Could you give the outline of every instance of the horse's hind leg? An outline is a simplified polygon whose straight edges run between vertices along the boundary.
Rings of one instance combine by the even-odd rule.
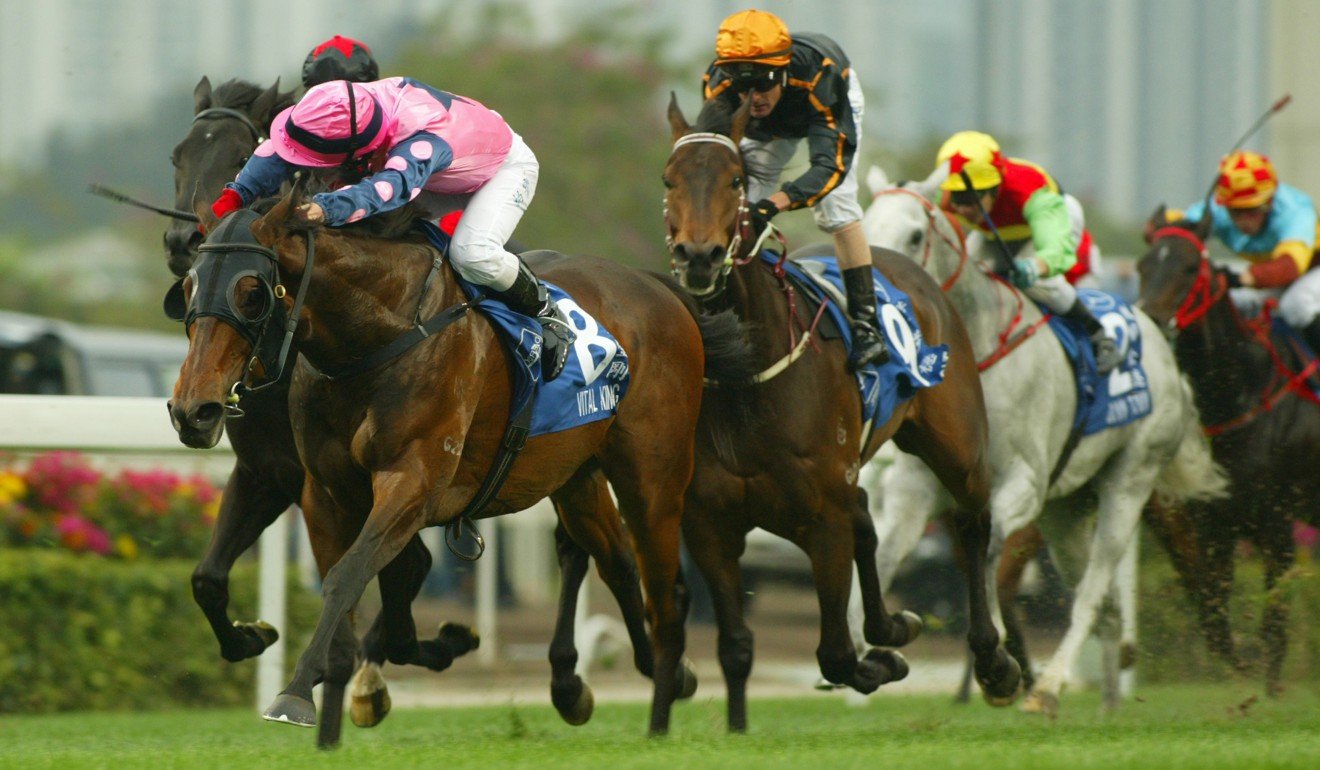
[[[691,503],[683,521],[684,540],[697,567],[709,587],[718,629],[718,657],[726,683],[728,730],[744,733],[747,727],[746,685],[753,663],[753,635],[744,618],[741,599],[743,593],[739,560],[745,547],[745,531],[740,527],[705,510],[698,510]]]
[[[260,654],[279,638],[278,630],[264,622],[231,622],[227,612],[229,599],[228,576],[236,559],[256,542],[261,533],[297,499],[291,499],[270,480],[239,462],[232,471],[223,492],[216,524],[205,552],[191,577],[194,600],[202,609],[219,643],[222,657],[229,662],[237,662]]]
[[[555,529],[556,550],[560,569],[561,585],[557,618],[549,649],[549,658],[551,665],[551,692],[552,702],[563,719],[572,726],[584,724],[590,719],[594,706],[594,698],[590,689],[576,672],[578,657],[575,641],[575,621],[580,589],[589,567],[589,554],[567,534],[563,524],[563,513]]]

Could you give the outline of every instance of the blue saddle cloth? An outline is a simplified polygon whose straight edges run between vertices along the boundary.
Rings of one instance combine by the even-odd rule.
[[[554,380],[542,383],[540,361],[543,343],[541,326],[536,320],[512,310],[503,302],[488,296],[476,306],[490,321],[510,350],[514,383],[511,413],[516,415],[530,399],[535,398],[529,436],[554,433],[613,416],[629,385],[630,371],[627,353],[614,336],[559,287],[544,281],[550,295],[573,327],[577,338],[561,372]],[[422,228],[431,242],[442,254],[447,252],[449,238],[430,222]],[[454,275],[468,298],[476,296],[481,289]]]
[[[1055,315],[1050,316],[1049,323],[1069,358],[1076,373],[1078,404],[1073,427],[1081,426],[1082,437],[1110,428],[1118,427],[1148,415],[1153,405],[1146,374],[1141,364],[1142,338],[1134,310],[1129,304],[1112,294],[1090,289],[1078,289],[1078,296],[1113,338],[1124,356],[1121,364],[1103,377],[1097,373],[1094,352],[1088,336],[1080,323]]]
[[[890,360],[881,366],[869,365],[856,373],[863,409],[864,436],[869,432],[869,426],[882,424],[890,418],[898,405],[912,398],[919,389],[939,384],[943,379],[949,353],[947,345],[931,346],[926,344],[907,295],[896,288],[874,267],[872,272],[877,300],[878,319],[890,353]],[[808,288],[816,301],[828,300],[827,309],[839,330],[847,350],[852,349],[851,328],[843,307],[814,281],[813,276],[824,277],[843,297],[844,291],[842,277],[835,258],[823,256],[784,261],[785,269],[803,286]],[[778,261],[778,255],[765,251],[760,258],[772,264]]]

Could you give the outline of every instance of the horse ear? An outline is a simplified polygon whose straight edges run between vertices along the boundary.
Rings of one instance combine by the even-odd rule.
[[[209,108],[212,102],[211,99],[212,88],[208,77],[204,75],[195,87],[194,92],[195,114]]]
[[[280,100],[279,85],[279,77],[274,84],[255,98],[250,109],[252,119],[259,127],[267,128],[275,115],[276,107]]]
[[[671,90],[671,99],[668,108],[667,115],[671,130],[671,137],[674,142],[691,131],[691,127],[684,116],[679,106],[675,92]]]
[[[1159,227],[1167,224],[1167,219],[1166,215],[1167,207],[1165,203],[1160,203],[1152,214],[1148,221],[1152,226]]]
[[[735,145],[739,144],[743,136],[747,124],[750,118],[750,113],[752,101],[749,97],[741,105],[733,115],[730,136]]]
[[[890,181],[882,168],[878,165],[873,164],[868,169],[866,177],[866,183],[873,197],[890,186]]]
[[[1209,206],[1206,206],[1200,219],[1196,222],[1194,232],[1197,237],[1203,242],[1207,241],[1212,231],[1213,223],[1213,216]]]

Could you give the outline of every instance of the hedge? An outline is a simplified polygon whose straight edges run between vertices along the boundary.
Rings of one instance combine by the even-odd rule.
[[[222,659],[208,623],[192,599],[190,577],[195,563],[182,560],[141,560],[126,562],[52,550],[0,549],[0,703],[0,713],[26,713],[92,709],[100,710],[157,709],[169,706],[215,706],[248,703],[252,698],[256,665],[255,658],[232,665]],[[287,621],[277,624],[291,651],[301,651],[320,609],[320,597],[300,587],[290,574]],[[231,618],[255,619],[257,571],[254,564],[239,563],[231,579]],[[291,669],[297,654],[286,658]]]

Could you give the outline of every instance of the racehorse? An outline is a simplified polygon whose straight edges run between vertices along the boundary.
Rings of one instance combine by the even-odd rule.
[[[302,501],[310,521],[336,526],[327,546],[335,551],[322,587],[326,605],[288,687],[264,713],[268,720],[315,725],[312,686],[331,676],[353,642],[345,617],[366,586],[425,525],[455,525],[528,507],[549,494],[569,534],[595,557],[627,617],[642,615],[641,596],[627,548],[615,549],[610,529],[622,510],[640,559],[654,646],[654,689],[651,732],[665,732],[673,699],[694,689],[695,679],[680,659],[684,640],[678,586],[678,543],[684,491],[691,477],[693,438],[705,365],[718,372],[718,361],[703,361],[703,353],[724,349],[741,331],[734,321],[699,320],[672,283],[601,260],[543,254],[538,268],[613,332],[629,356],[632,383],[615,416],[529,439],[492,497],[483,483],[497,456],[508,463],[506,430],[513,396],[512,365],[489,322],[472,311],[474,305],[426,239],[418,235],[387,239],[344,230],[306,229],[291,212],[304,195],[299,185],[261,218],[225,219],[215,249],[236,252],[262,270],[231,269],[230,290],[193,275],[183,280],[181,299],[214,306],[216,315],[192,313],[190,350],[175,389],[171,412],[184,444],[213,445],[220,433],[219,406],[246,376],[258,326],[284,314],[270,311],[272,303],[289,312],[302,352],[290,392],[294,432],[309,475]],[[576,699],[562,708],[566,719],[590,713],[590,693],[571,672],[577,656],[569,638],[567,650],[551,645],[555,683],[577,680]],[[430,327],[423,342],[392,358],[377,358],[399,335],[414,329],[413,314],[443,324]],[[589,363],[594,334],[584,327],[574,350]],[[365,357],[373,362],[351,376],[325,376]],[[465,510],[478,491],[488,506]],[[608,479],[620,501],[616,511],[604,483]],[[295,298],[282,281],[300,285]]]
[[[810,556],[821,612],[821,637],[816,653],[823,676],[864,693],[907,675],[906,662],[892,650],[871,650],[859,660],[850,642],[846,614],[853,562],[857,562],[866,610],[865,637],[873,645],[899,648],[917,635],[921,624],[913,613],[886,615],[875,568],[875,532],[855,483],[860,464],[889,439],[926,459],[958,502],[957,531],[977,575],[982,570],[989,531],[987,437],[980,385],[965,332],[955,313],[930,279],[898,253],[874,249],[873,262],[894,285],[909,295],[922,333],[930,345],[949,344],[950,353],[943,383],[920,390],[864,441],[857,381],[847,368],[843,344],[805,332],[802,345],[814,340],[820,351],[804,354],[784,334],[795,320],[808,330],[813,320],[781,290],[781,283],[756,255],[742,253],[753,241],[747,220],[745,170],[738,145],[749,117],[749,102],[733,113],[718,101],[707,102],[692,128],[673,97],[667,112],[675,144],[664,171],[666,223],[674,273],[708,310],[731,309],[757,332],[758,375],[751,381],[721,381],[707,389],[697,444],[697,462],[684,521],[684,540],[710,588],[718,626],[718,654],[728,690],[728,727],[735,731],[746,730],[746,682],[752,663],[752,635],[742,615],[739,561],[749,529],[758,526],[793,542]],[[985,582],[979,578],[968,580],[971,609],[970,646],[976,657],[976,675],[988,699],[1010,703],[1019,688],[1019,669],[1002,647],[988,610]]]
[[[1320,479],[1314,471],[1320,461],[1320,401],[1310,390],[1317,363],[1302,356],[1297,342],[1272,324],[1268,311],[1255,319],[1244,318],[1229,297],[1225,272],[1207,259],[1208,216],[1203,224],[1184,222],[1166,225],[1162,207],[1153,219],[1154,231],[1151,247],[1139,263],[1142,309],[1171,335],[1178,362],[1191,379],[1215,459],[1225,467],[1232,481],[1232,497],[1186,508],[1184,521],[1194,538],[1193,558],[1174,562],[1194,599],[1209,648],[1239,670],[1248,668],[1234,647],[1228,614],[1228,599],[1233,583],[1233,557],[1237,540],[1245,538],[1257,545],[1264,559],[1266,595],[1260,630],[1265,649],[1265,680],[1269,695],[1282,693],[1281,673],[1287,645],[1288,594],[1281,586],[1294,562],[1293,522],[1320,524]]]
[[[1140,419],[1083,436],[1072,434],[1078,399],[1074,372],[1055,333],[1039,332],[1047,318],[1022,293],[969,259],[955,222],[914,190],[898,187],[879,191],[862,221],[870,243],[899,248],[936,279],[967,325],[983,382],[991,431],[990,463],[993,469],[991,507],[993,524],[987,580],[994,582],[1006,539],[1039,518],[1048,501],[1060,500],[1053,514],[1040,519],[1057,556],[1063,573],[1078,572],[1068,631],[1022,707],[1055,716],[1061,687],[1108,599],[1126,622],[1097,625],[1107,649],[1106,704],[1112,708],[1117,699],[1118,628],[1132,634],[1137,530],[1142,510],[1153,492],[1170,501],[1222,497],[1226,481],[1205,447],[1192,392],[1158,326],[1142,313],[1135,313],[1142,337],[1141,360],[1151,392],[1151,412]],[[916,543],[928,519],[943,508],[939,486],[916,458],[901,455],[885,475],[879,529],[879,571],[886,581]],[[1094,495],[1097,513],[1092,534],[1072,508],[1085,507],[1065,498]]]
[[[192,577],[193,596],[208,619],[226,660],[235,662],[258,655],[278,639],[278,631],[267,623],[231,621],[228,615],[228,575],[238,557],[251,547],[269,524],[302,497],[305,472],[297,451],[288,414],[289,370],[270,387],[248,394],[243,400],[241,415],[228,415],[224,421],[237,461],[226,483],[212,537]],[[205,75],[194,89],[195,116],[188,133],[170,156],[175,169],[175,203],[177,210],[191,210],[196,203],[213,200],[235,175],[266,133],[266,127],[277,112],[293,103],[292,92],[280,92],[278,81],[266,90],[242,80],[231,80],[213,88]],[[387,659],[397,663],[413,661],[439,671],[479,643],[473,629],[453,623],[442,624],[435,639],[422,642],[416,654],[404,649],[386,650],[381,625],[387,618],[382,614],[364,638],[362,665],[351,687],[351,718],[360,726],[375,726],[389,713],[389,697],[379,670]],[[429,570],[432,558],[419,538],[409,544],[393,569],[383,576],[383,593],[394,597],[410,590],[414,596]],[[202,234],[194,223],[176,221],[164,236],[171,271],[182,277],[191,269]],[[320,726],[318,741],[325,746],[337,744],[344,683],[328,680],[322,697],[329,717]],[[323,577],[333,562],[317,561]],[[391,581],[401,579],[407,588],[395,589]],[[386,603],[387,613],[397,605]]]

